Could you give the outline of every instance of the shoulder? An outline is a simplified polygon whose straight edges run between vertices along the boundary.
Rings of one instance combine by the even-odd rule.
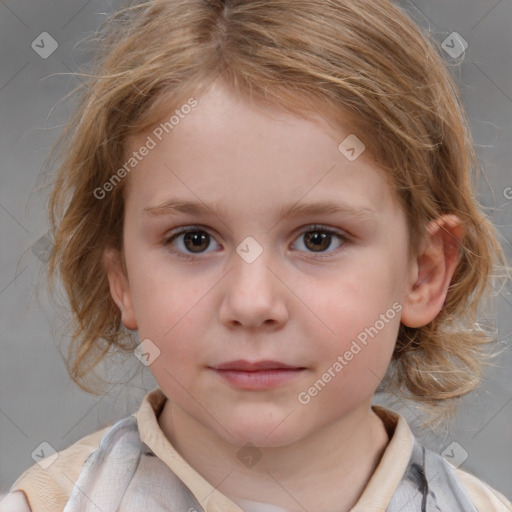
[[[501,493],[475,476],[467,472],[453,466],[439,454],[427,449],[413,435],[406,420],[400,414],[381,406],[373,406],[374,410],[383,421],[388,429],[391,440],[381,462],[386,462],[379,472],[379,482],[389,481],[389,489],[396,489],[396,479],[391,483],[394,466],[403,466],[406,471],[404,464],[407,457],[410,463],[413,456],[411,449],[416,444],[421,445],[430,454],[429,461],[434,463],[434,467],[439,469],[439,462],[447,471],[446,476],[453,475],[465,491],[467,496],[479,512],[512,512],[512,503]],[[386,455],[392,455],[391,459],[392,463],[388,464]],[[400,477],[404,477],[404,473],[400,471]]]
[[[30,467],[17,479],[11,487],[10,491],[0,502],[0,512],[56,512],[63,509],[72,491],[75,482],[78,478],[83,465],[89,456],[97,449],[102,438],[111,426],[109,426],[81,439],[67,448],[51,456],[44,459]]]
[[[465,489],[479,512],[512,512],[512,503],[501,493],[473,475],[457,468],[452,468],[461,483]]]

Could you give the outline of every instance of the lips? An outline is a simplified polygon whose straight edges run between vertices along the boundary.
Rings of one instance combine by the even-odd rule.
[[[218,365],[214,367],[210,367],[224,382],[237,389],[249,391],[263,391],[267,390],[290,383],[302,375],[306,368],[291,365],[277,361],[269,360],[264,360],[252,362],[244,360],[237,360]]]
[[[271,370],[288,369],[292,370],[297,369],[302,369],[302,367],[293,366],[278,361],[266,360],[252,362],[245,360],[237,360],[218,365],[213,367],[216,370],[229,370],[236,371],[253,372],[267,370]]]

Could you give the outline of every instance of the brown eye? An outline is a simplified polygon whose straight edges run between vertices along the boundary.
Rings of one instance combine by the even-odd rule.
[[[192,252],[201,252],[209,247],[210,241],[209,243],[210,236],[206,232],[200,231],[192,231],[186,233],[183,239],[184,244],[186,248]]]
[[[305,245],[310,249],[316,252],[319,251],[323,251],[328,248],[331,242],[332,236],[328,233],[316,231],[317,232],[309,232],[305,234]]]
[[[185,257],[189,257],[212,251],[212,242],[214,239],[207,231],[197,228],[185,228],[172,233],[165,238],[163,242],[163,246],[169,246],[176,255]]]
[[[348,237],[341,232],[336,231],[320,226],[311,226],[308,230],[303,232],[298,238],[294,248],[311,253],[317,253],[321,256],[329,256],[348,241]],[[299,248],[295,246],[299,244]]]

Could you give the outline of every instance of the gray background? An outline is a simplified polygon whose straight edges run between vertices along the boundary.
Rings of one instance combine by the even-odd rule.
[[[1,354],[0,379],[0,493],[5,492],[23,470],[34,463],[31,453],[44,441],[57,450],[61,450],[85,435],[135,411],[147,390],[153,388],[155,382],[134,356],[118,365],[108,363],[113,382],[106,395],[90,396],[77,388],[68,377],[61,355],[60,344],[66,341],[60,334],[65,312],[50,304],[44,292],[43,260],[48,226],[44,206],[48,189],[41,186],[40,168],[52,142],[70,113],[70,105],[58,102],[78,83],[78,78],[64,74],[79,70],[88,57],[75,46],[95,30],[106,14],[122,4],[116,1],[52,0],[0,1],[0,124],[1,150],[0,233],[1,238],[0,269]],[[456,31],[468,42],[467,51],[458,59],[445,56],[461,88],[485,174],[479,189],[479,198],[489,209],[489,215],[504,237],[502,241],[510,262],[512,233],[512,188],[512,170],[512,0],[416,0],[402,5],[421,26],[428,27],[439,43]],[[399,402],[394,405],[411,423],[417,435],[429,446],[441,452],[451,445],[448,451],[459,461],[466,457],[461,468],[478,476],[512,499],[512,355],[510,349],[512,298],[509,289],[503,289],[496,300],[498,344],[505,349],[496,366],[487,370],[485,386],[463,400],[457,419],[444,434],[417,430],[416,425],[417,412],[411,404]],[[58,42],[58,48],[45,60],[30,45],[43,32],[47,32]],[[127,384],[127,375],[133,370],[142,370]],[[38,284],[43,292],[38,300],[36,290]],[[376,402],[387,403],[386,397],[378,397]]]

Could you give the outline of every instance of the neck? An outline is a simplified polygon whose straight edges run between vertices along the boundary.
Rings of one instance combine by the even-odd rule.
[[[238,460],[240,447],[233,445],[196,421],[175,404],[167,400],[159,419],[160,426],[168,439],[187,462],[219,491],[241,506],[248,500],[273,504],[292,512],[311,510],[319,512],[350,510],[356,503],[379,462],[389,440],[384,424],[371,409],[368,403],[336,422],[328,425],[306,438],[282,447],[258,448],[256,453],[262,457],[253,466],[249,458],[247,468]]]

